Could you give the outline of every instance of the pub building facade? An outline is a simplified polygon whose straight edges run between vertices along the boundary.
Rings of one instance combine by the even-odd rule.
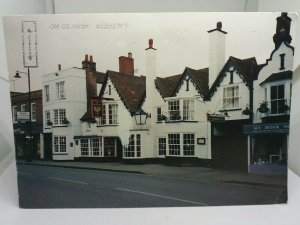
[[[108,70],[104,73],[96,72],[96,63],[86,55],[81,67],[61,70],[43,77],[44,89],[47,93],[47,85],[51,86],[50,102],[44,103],[45,119],[54,122],[43,129],[52,134],[54,160],[78,160],[107,158],[139,162],[153,161],[176,162],[195,162],[202,165],[257,172],[254,168],[264,164],[284,165],[286,161],[288,122],[289,117],[293,53],[293,47],[290,46],[291,38],[289,33],[291,20],[284,12],[277,20],[277,25],[274,37],[275,49],[265,64],[258,64],[255,57],[241,59],[231,56],[225,61],[226,32],[222,28],[222,23],[218,22],[216,28],[208,31],[210,45],[209,52],[209,67],[197,69],[186,67],[181,73],[165,77],[159,77],[156,71],[157,55],[158,50],[153,46],[153,40],[149,39],[145,54],[145,76],[134,75],[134,60],[131,53],[126,56],[119,57],[119,71]],[[281,136],[282,143],[276,150],[270,145],[272,138]],[[263,129],[269,124],[268,132],[259,132],[254,130]],[[268,107],[268,111],[260,110],[264,105]],[[261,147],[269,144],[268,148]],[[267,140],[266,144],[261,140]]]
[[[19,159],[24,159],[25,157],[26,148],[29,146],[29,125],[29,110],[28,93],[10,92],[11,97],[12,117],[14,134],[16,157]],[[41,134],[43,131],[43,119],[42,112],[43,114],[42,103],[42,90],[31,91],[31,106],[32,132],[32,151],[32,157],[36,159],[41,157],[41,147],[40,149]]]

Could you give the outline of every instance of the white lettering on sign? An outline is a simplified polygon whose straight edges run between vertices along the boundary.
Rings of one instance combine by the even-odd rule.
[[[23,59],[23,63],[24,67],[38,67],[38,63],[37,44],[37,23],[34,21],[22,21],[21,24],[22,41]]]

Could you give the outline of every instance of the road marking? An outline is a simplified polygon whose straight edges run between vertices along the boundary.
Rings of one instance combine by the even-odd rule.
[[[88,185],[88,183],[80,181],[73,180],[69,179],[65,179],[56,177],[49,177],[47,178],[58,180],[69,182],[76,183],[85,184],[83,185]]]
[[[25,172],[18,172],[18,174],[23,175],[27,175],[31,176],[32,174]]]
[[[144,192],[133,190],[121,188],[116,188],[114,189],[124,191],[131,192],[141,194],[153,196],[163,198],[179,201],[183,202],[190,203],[198,205],[207,206],[207,204],[198,202],[191,201],[177,198],[175,198],[167,196],[156,194],[145,192]]]

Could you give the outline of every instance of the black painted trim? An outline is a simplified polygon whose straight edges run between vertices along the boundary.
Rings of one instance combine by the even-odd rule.
[[[235,111],[239,111],[243,109],[241,108],[234,108],[232,109],[227,109],[219,110],[219,112],[226,112]]]

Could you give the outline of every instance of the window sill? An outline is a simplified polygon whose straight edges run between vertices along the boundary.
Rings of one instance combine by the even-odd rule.
[[[229,108],[231,109],[227,109],[219,110],[219,112],[223,112],[234,111],[239,111],[243,109],[241,108]]]
[[[167,121],[164,123],[198,123],[198,121],[190,120],[176,120],[172,121]]]
[[[53,128],[66,127],[68,127],[68,125],[56,125],[54,126],[51,127]]]
[[[70,155],[67,153],[59,153],[55,152],[57,153],[52,153],[52,155]]]
[[[110,124],[106,125],[98,125],[95,127],[115,127],[119,125],[117,124]]]

